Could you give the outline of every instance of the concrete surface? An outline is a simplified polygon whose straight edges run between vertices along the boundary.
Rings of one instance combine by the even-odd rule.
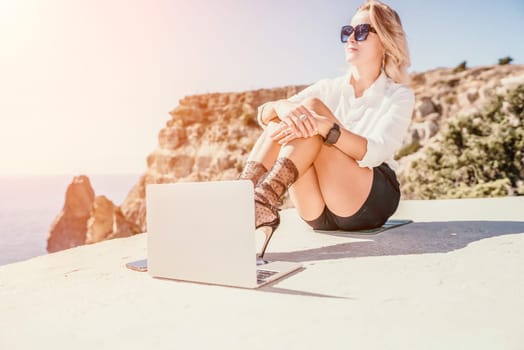
[[[258,291],[150,278],[148,274],[127,270],[124,263],[146,257],[146,234],[79,247],[0,267],[0,349],[345,349],[524,349],[524,300],[524,197],[513,198],[441,201],[403,201],[394,218],[410,218],[417,222],[372,235],[312,232],[298,217],[294,208],[282,212],[282,224],[268,248],[267,258],[301,262],[305,268]]]

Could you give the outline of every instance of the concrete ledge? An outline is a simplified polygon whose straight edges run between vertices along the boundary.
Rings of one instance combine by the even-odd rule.
[[[299,218],[294,208],[282,212],[282,224],[269,247],[267,258],[303,262],[303,270],[259,290],[248,290],[151,278],[148,274],[127,270],[124,263],[146,257],[146,234],[84,246],[0,267],[0,349],[64,348],[85,349],[176,349],[223,349],[349,349],[522,349],[524,338],[521,330],[524,318],[524,222],[515,215],[524,198],[499,199],[419,202],[413,201],[403,202],[395,218],[412,218],[417,222],[368,236],[340,233],[322,234],[311,231]]]
[[[524,196],[518,197],[479,198],[471,199],[428,200],[413,200],[401,201],[393,218],[409,218],[417,222],[438,221],[451,221],[455,220],[460,221],[474,220],[503,221],[524,221]]]

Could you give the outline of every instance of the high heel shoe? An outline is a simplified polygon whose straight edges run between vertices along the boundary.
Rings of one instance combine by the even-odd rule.
[[[260,181],[255,188],[255,227],[258,229],[263,227],[266,238],[259,258],[262,259],[265,253],[265,251],[274,232],[280,224],[279,207],[282,204],[281,199],[286,190],[295,182],[298,177],[298,171],[294,163],[289,158],[279,158],[268,173]]]
[[[274,232],[275,232],[276,226],[264,226],[260,228],[264,231],[264,233],[266,238],[262,249],[261,253],[256,256],[257,260],[257,265],[263,265],[269,263],[270,261],[263,259],[265,251]]]
[[[258,256],[258,258],[262,259],[273,234],[280,224],[280,217],[276,208],[273,208],[267,204],[262,202],[258,200],[255,200],[255,206],[259,205],[270,211],[274,216],[273,220],[269,221],[261,222],[257,225],[256,224],[256,229],[262,229],[265,236],[265,240],[261,252]]]

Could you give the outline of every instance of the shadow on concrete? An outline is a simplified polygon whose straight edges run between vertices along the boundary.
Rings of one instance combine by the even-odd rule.
[[[274,285],[281,281],[291,277],[294,275],[300,273],[306,269],[303,267],[297,270],[296,270],[291,273],[286,275],[281,278],[270,283],[258,289],[258,291],[285,294],[307,296],[311,296],[324,298],[345,299],[355,299],[351,297],[340,296],[308,292],[300,290],[284,289],[285,288],[274,287]]]
[[[341,299],[352,300],[355,298],[348,297],[331,295],[315,293],[297,290],[286,289],[282,288],[267,286],[265,286],[258,289],[263,292],[267,292],[285,294],[295,295],[308,296],[326,298]]]
[[[363,239],[367,241],[350,242],[324,247],[292,252],[268,253],[264,256],[269,260],[300,262],[359,257],[403,255],[433,253],[445,253],[466,247],[470,243],[492,237],[510,234],[524,234],[524,222],[506,221],[451,221],[449,222],[435,222],[413,223],[392,229],[373,235],[346,234],[339,231],[316,233],[312,234],[326,234],[338,236]]]

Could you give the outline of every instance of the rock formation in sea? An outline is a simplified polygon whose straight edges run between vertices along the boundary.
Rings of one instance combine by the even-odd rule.
[[[88,177],[84,175],[74,177],[67,189],[64,206],[51,226],[47,242],[47,252],[54,252],[73,247],[85,244],[93,243],[107,239],[130,236],[141,232],[140,228],[134,223],[126,219],[120,208],[104,196],[96,196]]]
[[[54,252],[84,244],[85,242],[87,227],[86,223],[90,216],[91,209],[94,201],[94,192],[91,186],[90,180],[85,176],[76,176],[68,187],[65,196],[65,203],[62,209],[51,226],[47,244],[47,252]]]
[[[169,112],[170,117],[158,135],[158,145],[147,157],[147,168],[119,208],[104,197],[94,197],[85,184],[88,180],[82,177],[82,196],[69,189],[64,208],[53,225],[49,241],[49,251],[66,248],[76,244],[82,244],[146,231],[145,193],[147,184],[186,181],[201,181],[235,179],[239,174],[250,150],[261,131],[256,122],[257,107],[267,101],[286,98],[304,89],[308,85],[299,85],[242,92],[216,93],[187,96],[180,100],[175,108]],[[451,68],[438,68],[419,73],[412,73],[409,85],[415,93],[416,101],[411,124],[397,157],[400,167],[398,173],[400,178],[411,162],[420,157],[425,148],[429,147],[438,139],[438,135],[455,116],[476,112],[502,88],[524,83],[524,65],[494,65],[469,68],[460,72]]]

